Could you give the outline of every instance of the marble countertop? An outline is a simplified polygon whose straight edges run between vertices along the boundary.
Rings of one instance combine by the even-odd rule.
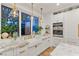
[[[68,43],[60,43],[50,55],[53,56],[79,56],[79,46],[67,44]]]
[[[24,43],[24,42],[21,44],[18,43],[18,44],[9,45],[5,47],[0,48],[0,53],[2,53],[10,49],[20,48],[28,44],[29,43]]]
[[[0,41],[0,53],[4,52],[10,49],[18,48],[23,46],[26,45],[27,45],[27,48],[29,44],[29,47],[34,45],[38,43],[39,42],[40,43],[42,41],[41,38],[47,38],[50,36],[44,36],[42,37],[42,35],[40,39],[38,38],[39,39],[35,38],[30,39],[26,40],[28,39],[24,40],[21,38],[19,38],[15,40],[5,39]],[[35,43],[34,44],[34,42],[35,42]]]

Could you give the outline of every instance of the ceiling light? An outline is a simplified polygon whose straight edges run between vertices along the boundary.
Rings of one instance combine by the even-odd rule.
[[[58,6],[61,4],[59,3],[55,4]]]
[[[12,9],[9,15],[9,16],[16,17],[18,16],[18,11],[16,7],[16,4],[14,2],[12,5]]]

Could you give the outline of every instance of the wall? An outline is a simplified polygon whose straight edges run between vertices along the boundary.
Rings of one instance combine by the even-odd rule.
[[[74,10],[66,12],[61,13],[56,15],[52,15],[51,17],[52,23],[57,22],[63,22],[63,35],[64,37],[63,38],[53,37],[52,38],[52,44],[53,46],[57,46],[60,42],[65,42],[70,44],[79,45],[79,42],[78,31],[79,17],[79,9],[74,9]]]
[[[51,26],[51,36],[52,40],[51,38],[51,44],[52,46],[56,46],[60,43],[63,42],[76,45],[79,45],[79,42],[78,31],[79,17],[79,9],[75,9],[73,10],[61,13],[54,15],[51,13],[49,13],[44,15],[44,22],[45,20],[44,24],[44,28],[46,24],[47,26],[47,24]],[[55,37],[53,37],[53,35],[52,32],[53,34],[52,28],[53,30],[52,26],[54,26],[52,24],[57,22],[63,22],[63,38]]]
[[[52,38],[52,21],[54,18],[53,14],[51,13],[47,13],[43,15],[44,19],[43,17],[44,21],[43,25],[44,23],[43,27],[45,28],[46,25],[49,25],[50,27],[51,38],[50,41],[51,44],[50,45],[51,47],[53,45],[54,47],[54,44],[52,44],[54,42]]]

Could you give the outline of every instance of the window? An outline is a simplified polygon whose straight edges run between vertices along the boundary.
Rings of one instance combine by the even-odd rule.
[[[26,14],[22,12],[21,15],[21,19],[22,17],[21,22],[21,35],[30,35],[31,33],[31,24],[30,15]]]
[[[35,16],[33,18],[33,29],[31,29],[35,32],[38,32],[39,20],[39,18]]]
[[[18,16],[14,18],[15,17],[10,16],[10,13],[12,9],[3,5],[1,5],[1,33],[7,32],[11,37],[13,34],[13,32],[17,32],[19,35],[19,17]],[[19,11],[18,12],[19,14]]]
[[[3,5],[1,5],[1,34],[5,32],[6,32],[12,37],[13,37],[13,33],[16,32],[18,33],[19,36],[19,20],[19,16],[15,17],[15,18],[11,16],[10,17],[10,13],[12,9]],[[23,35],[30,35],[31,33],[31,16],[25,13],[21,12],[21,33],[20,34]],[[39,18],[35,16],[33,18],[33,22],[32,29],[33,27],[32,31],[37,32],[38,32],[39,20]],[[18,12],[19,14],[19,11]]]

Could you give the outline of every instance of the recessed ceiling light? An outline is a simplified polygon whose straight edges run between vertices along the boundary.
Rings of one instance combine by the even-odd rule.
[[[59,3],[55,4],[58,6],[61,4]]]

